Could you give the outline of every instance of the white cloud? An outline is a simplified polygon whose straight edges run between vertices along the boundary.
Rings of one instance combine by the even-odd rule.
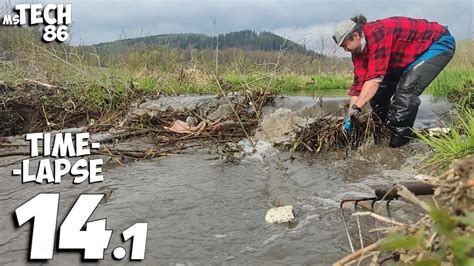
[[[78,43],[80,39],[87,44],[116,40],[124,31],[128,37],[137,37],[144,31],[153,34],[193,32],[198,33],[213,34],[214,30],[210,17],[216,18],[218,23],[218,30],[222,33],[249,29],[259,31],[271,31],[288,36],[293,40],[304,39],[308,47],[314,47],[318,32],[327,31],[340,20],[346,19],[357,13],[363,13],[369,20],[398,15],[418,17],[436,21],[448,26],[455,37],[465,39],[468,35],[469,25],[472,21],[473,13],[473,0],[401,0],[397,1],[389,0],[362,0],[358,1],[340,0],[230,0],[124,0],[101,1],[83,0],[37,0],[32,2],[41,2],[72,3],[74,24],[73,31],[74,38],[73,43]],[[16,0],[21,2],[25,0]]]
[[[336,23],[328,23],[326,24],[318,24],[312,25],[305,27],[299,27],[291,28],[287,27],[275,29],[273,32],[279,35],[298,43],[303,44],[308,48],[314,50],[319,53],[327,54],[332,52],[334,46],[331,36]]]

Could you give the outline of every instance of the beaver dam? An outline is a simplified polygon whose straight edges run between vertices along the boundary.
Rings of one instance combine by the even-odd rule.
[[[1,178],[5,181],[0,189],[1,229],[0,253],[4,264],[15,264],[25,260],[29,245],[29,227],[15,227],[10,213],[39,192],[61,192],[58,222],[62,220],[79,195],[85,193],[103,193],[108,195],[88,220],[107,218],[107,227],[119,233],[136,222],[149,222],[145,260],[146,264],[257,264],[268,263],[329,265],[351,252],[339,214],[339,201],[349,196],[372,195],[375,187],[413,179],[417,174],[417,166],[427,155],[427,147],[417,140],[402,149],[388,149],[383,130],[378,130],[368,113],[361,120],[355,135],[349,137],[341,130],[346,98],[281,97],[262,91],[241,91],[233,94],[210,96],[161,96],[154,99],[144,99],[137,95],[122,112],[106,112],[89,109],[60,88],[32,84],[11,87],[4,84],[0,87],[1,117]],[[21,184],[18,178],[10,174],[29,153],[29,148],[21,135],[31,131],[91,132],[92,140],[101,143],[101,149],[91,157],[104,158],[104,183],[73,185],[66,176],[61,184]],[[432,102],[429,97],[422,97],[416,128],[436,127],[451,109],[447,102]],[[420,207],[403,201],[391,202],[392,216],[400,222],[413,223],[419,219]],[[264,217],[269,208],[291,205],[297,221],[289,224],[267,224]],[[80,264],[80,252],[57,252],[51,264]],[[114,246],[125,245],[119,234],[113,234],[102,264],[114,263],[111,256]],[[356,234],[356,223],[350,223],[350,232]],[[371,221],[361,219],[363,227],[371,225]],[[32,169],[38,160],[32,160]]]

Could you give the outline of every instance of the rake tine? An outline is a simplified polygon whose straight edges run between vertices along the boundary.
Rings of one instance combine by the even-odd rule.
[[[363,240],[362,235],[360,224],[359,216],[356,216],[356,220],[358,229],[359,236],[361,247],[362,248],[364,248]],[[354,212],[357,212],[357,206],[359,202],[359,200],[356,200],[354,206]]]
[[[345,230],[350,246],[352,253],[356,252],[355,251],[353,245],[348,229],[344,213],[343,204],[348,201],[344,200],[342,200],[340,204],[340,209],[343,222],[343,223]]]
[[[386,208],[388,217],[392,218],[390,217],[392,217],[391,214],[389,205],[391,201],[392,200],[388,200],[386,203]]]
[[[371,206],[371,212],[374,212],[374,207],[375,203],[379,200],[376,199],[372,201]],[[372,219],[374,223],[374,228],[377,228],[377,223],[375,218],[373,216]],[[378,240],[380,240],[380,236],[378,231],[376,231],[376,233]]]
[[[340,206],[341,214],[344,226],[346,233],[351,249],[352,253],[354,253],[355,252],[351,237],[348,229],[347,224],[344,213],[343,205],[348,202],[355,202],[354,207],[356,211],[357,205],[358,203],[362,201],[374,201],[378,200],[377,197],[362,197],[364,198],[353,199],[349,199],[341,200]],[[357,218],[359,234],[360,239],[362,247],[363,247],[362,236],[359,219],[360,218],[356,217]]]
[[[395,199],[399,197],[395,189],[397,185],[393,185],[389,187],[375,189],[375,197],[365,197],[350,199],[341,200],[340,206],[340,210],[344,226],[345,231],[351,248],[352,253],[354,253],[354,247],[349,231],[347,224],[346,218],[344,214],[344,210],[343,205],[348,202],[354,202],[354,212],[357,212],[358,203],[365,201],[371,201],[371,207],[370,211],[374,213],[375,205],[376,201],[386,201],[386,205],[387,215],[390,219],[392,217],[390,209],[390,202]],[[431,185],[418,182],[407,182],[405,183],[400,183],[410,190],[410,191],[416,195],[432,195],[435,188]],[[356,215],[356,219],[359,237],[361,248],[364,248],[361,226],[359,216]],[[377,223],[376,218],[372,217],[375,227],[377,227]],[[375,232],[379,241],[380,239],[380,235],[378,231]],[[353,140],[349,140],[350,143]]]

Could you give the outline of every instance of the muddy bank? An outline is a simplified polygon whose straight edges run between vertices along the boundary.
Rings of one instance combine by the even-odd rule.
[[[69,128],[80,127],[92,133],[102,132],[120,135],[120,139],[130,136],[143,135],[147,133],[153,133],[158,142],[175,142],[182,139],[208,138],[213,137],[220,139],[225,135],[229,140],[250,137],[258,124],[261,108],[272,101],[273,95],[264,91],[251,92],[247,91],[225,96],[167,97],[161,97],[156,100],[146,100],[136,96],[129,99],[130,104],[121,109],[104,111],[95,109],[66,89],[58,86],[31,82],[26,82],[20,85],[2,84],[0,95],[1,110],[0,115],[1,130],[0,136],[4,137],[34,132],[48,131]],[[175,121],[185,121],[190,126],[200,125],[199,136],[195,134],[180,135],[175,132],[165,129],[166,126],[172,128]]]
[[[66,128],[87,125],[89,118],[97,118],[100,114],[87,109],[72,96],[71,92],[63,87],[51,85],[33,81],[27,81],[18,85],[12,84],[0,83],[0,136],[7,136],[18,135],[33,132],[48,131]]]

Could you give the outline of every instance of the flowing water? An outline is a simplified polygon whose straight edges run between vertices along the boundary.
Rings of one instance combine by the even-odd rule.
[[[107,193],[110,197],[99,205],[88,221],[107,218],[107,228],[114,230],[103,260],[92,263],[105,264],[128,264],[128,260],[114,261],[110,255],[115,247],[122,246],[130,253],[130,242],[123,243],[120,233],[131,225],[140,222],[148,222],[145,260],[141,263],[146,265],[237,264],[298,264],[327,265],[348,254],[350,250],[339,213],[339,201],[345,197],[373,195],[373,186],[390,184],[402,180],[411,180],[416,173],[413,166],[421,160],[420,149],[423,145],[416,142],[403,149],[389,149],[383,146],[375,146],[348,157],[316,157],[312,154],[298,154],[296,159],[292,160],[289,153],[278,152],[265,142],[258,142],[255,151],[232,163],[225,162],[217,152],[206,149],[188,149],[180,154],[148,160],[127,163],[122,166],[111,160],[104,167],[104,182],[97,184],[87,184],[73,185],[71,178],[65,177],[60,184],[21,184],[20,178],[11,176],[12,169],[19,168],[19,163],[1,167],[0,210],[0,263],[7,265],[21,265],[26,263],[30,242],[31,223],[16,228],[12,214],[16,208],[41,192],[61,192],[58,225],[62,222],[66,214],[80,195],[84,193]],[[264,219],[267,209],[282,205],[294,205],[297,223],[286,225],[267,225]],[[81,263],[79,252],[55,251],[54,259],[47,263],[55,265],[73,265]],[[416,217],[409,204],[394,202],[392,208],[395,217],[403,221],[413,221]],[[436,121],[432,115],[436,105],[425,101],[420,111],[421,118]],[[308,99],[304,98],[293,99],[303,106]],[[350,220],[351,233],[355,233],[354,221]],[[240,144],[249,150],[249,143],[244,141]],[[6,158],[0,164],[6,164]]]

